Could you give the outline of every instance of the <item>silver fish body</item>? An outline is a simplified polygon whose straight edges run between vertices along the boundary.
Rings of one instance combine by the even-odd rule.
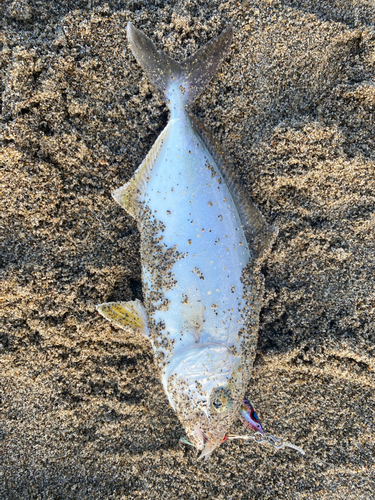
[[[234,419],[239,416],[255,353],[262,292],[262,277],[259,272],[259,262],[269,248],[275,235],[234,177],[217,145],[207,129],[189,112],[189,105],[201,91],[225,56],[230,46],[232,29],[228,29],[217,39],[212,41],[182,63],[177,63],[156,49],[143,33],[128,24],[128,38],[133,52],[155,85],[164,92],[171,112],[170,120],[144,161],[128,183],[114,193],[114,198],[137,220],[141,236],[142,277],[144,293],[144,308],[139,301],[103,304],[98,307],[100,312],[118,325],[140,331],[150,339],[163,385],[170,402],[193,444],[207,456],[223,441]]]

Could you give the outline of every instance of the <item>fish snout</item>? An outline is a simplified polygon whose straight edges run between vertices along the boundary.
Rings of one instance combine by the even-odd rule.
[[[198,460],[200,460],[204,457],[206,461],[207,460],[213,451],[221,445],[226,439],[226,434],[223,435],[223,436],[217,439],[215,439],[211,441],[206,437],[204,438],[206,439],[202,452],[198,458]]]

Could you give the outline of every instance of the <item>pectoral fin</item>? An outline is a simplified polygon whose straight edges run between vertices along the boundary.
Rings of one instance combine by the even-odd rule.
[[[111,302],[98,305],[97,308],[98,312],[117,326],[123,329],[127,329],[129,328],[149,338],[149,331],[147,323],[147,317],[146,312],[142,304],[138,299],[134,301],[124,302]]]
[[[198,288],[191,284],[187,289],[184,295],[185,301],[183,302],[184,306],[181,311],[181,319],[183,322],[183,326],[186,331],[193,336],[197,343],[200,341],[201,335],[204,325],[204,309],[201,294]]]

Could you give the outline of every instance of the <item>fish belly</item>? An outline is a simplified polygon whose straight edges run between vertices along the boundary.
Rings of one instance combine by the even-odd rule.
[[[141,229],[142,241],[141,246],[145,302],[152,334],[153,346],[160,365],[167,362],[176,350],[188,348],[197,343],[218,343],[238,347],[240,340],[238,333],[244,325],[243,311],[245,306],[244,286],[241,280],[244,267],[249,263],[250,255],[244,232],[233,199],[208,150],[197,136],[187,118],[173,121],[153,167],[139,197],[142,206]]]

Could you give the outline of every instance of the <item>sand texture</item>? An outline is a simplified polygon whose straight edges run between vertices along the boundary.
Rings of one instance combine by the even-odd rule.
[[[161,1],[113,1],[14,0],[0,3],[1,35],[0,71],[1,77],[1,166],[0,493],[0,499],[253,499],[364,500],[375,498],[374,462],[375,248],[375,4],[369,0],[249,0],[242,3],[213,0]],[[128,180],[168,121],[168,110],[130,53],[126,38],[126,24],[129,20],[176,60],[186,57],[232,22],[235,31],[231,52],[195,107],[193,112],[213,131],[235,166],[240,179],[270,224],[277,225],[280,233],[263,268],[266,288],[255,367],[247,392],[265,429],[305,448],[306,457],[287,449],[279,451],[249,442],[224,443],[208,462],[196,462],[198,452],[178,442],[185,434],[167,400],[154,368],[149,342],[123,332],[99,316],[94,305],[106,301],[142,299],[139,236],[135,222],[113,200],[110,193]],[[247,433],[239,420],[232,432]]]

